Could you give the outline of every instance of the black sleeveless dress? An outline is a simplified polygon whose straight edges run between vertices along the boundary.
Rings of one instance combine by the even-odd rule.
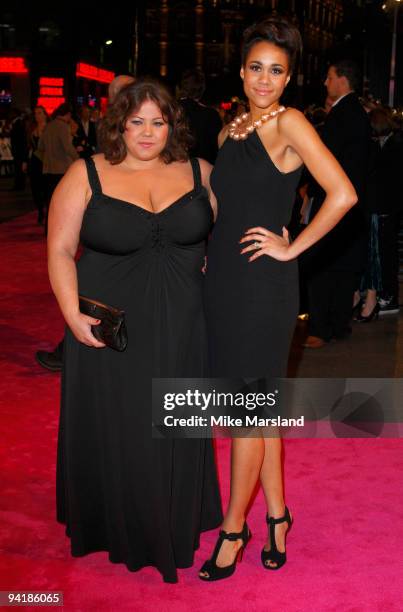
[[[297,261],[281,262],[264,255],[249,264],[248,258],[252,253],[240,255],[241,247],[239,241],[247,229],[260,225],[281,236],[283,226],[289,223],[302,167],[288,173],[280,172],[269,156],[258,134],[255,130],[245,141],[235,141],[228,137],[220,150],[211,178],[211,184],[218,201],[218,217],[209,242],[205,297],[209,339],[209,350],[212,375],[218,377],[286,377],[289,348],[298,312],[298,276]]]
[[[222,519],[221,507],[211,440],[172,440],[152,438],[151,377],[197,377],[205,375],[207,348],[202,294],[204,261],[206,240],[212,224],[212,212],[206,191],[201,182],[198,160],[192,160],[194,188],[160,213],[149,212],[138,206],[103,194],[93,159],[86,160],[92,195],[83,219],[81,237],[84,251],[77,265],[79,293],[125,310],[128,333],[128,347],[123,353],[106,348],[95,349],[78,342],[67,328],[66,333],[57,463],[57,520],[65,524],[73,555],[78,556],[97,551],[109,551],[110,562],[123,562],[132,572],[148,565],[157,567],[166,582],[177,582],[177,569],[191,566],[201,531],[217,527]]]

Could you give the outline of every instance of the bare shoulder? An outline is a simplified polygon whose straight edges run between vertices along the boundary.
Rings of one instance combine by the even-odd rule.
[[[229,126],[227,123],[221,130],[218,136],[218,144],[219,148],[223,145],[228,136]]]
[[[200,166],[201,177],[201,181],[204,186],[208,189],[210,188],[210,175],[213,168],[213,167],[209,162],[204,159],[200,158],[197,158]]]
[[[91,191],[85,162],[82,158],[73,162],[54,190],[52,197],[52,201],[51,208],[54,213],[60,212],[64,215],[68,213],[73,215],[82,213],[91,195]]]
[[[279,135],[283,137],[288,144],[295,148],[305,148],[310,145],[317,146],[320,141],[320,137],[315,129],[302,112],[294,108],[290,108],[279,116],[277,125]]]
[[[58,184],[54,192],[54,198],[58,200],[61,198],[77,198],[78,202],[82,195],[82,198],[88,200],[91,192],[85,160],[81,159],[78,159],[70,165],[67,171]]]
[[[199,163],[202,176],[207,176],[211,173],[213,166],[206,160],[202,158],[197,158]]]
[[[85,161],[84,159],[78,159],[72,163],[65,175],[65,178],[68,178],[73,181],[78,181],[82,182],[87,180],[87,171]]]
[[[106,164],[110,165],[108,161],[106,159],[104,154],[102,153],[97,153],[91,156],[93,160],[95,163],[96,167],[100,168],[106,165]]]
[[[278,116],[278,129],[281,131],[286,131],[292,128],[298,128],[306,126],[306,124],[310,125],[308,121],[302,112],[297,109],[292,107],[288,107],[285,112],[280,113]]]
[[[102,153],[97,153],[91,156],[95,162],[104,162],[105,160],[105,155]]]

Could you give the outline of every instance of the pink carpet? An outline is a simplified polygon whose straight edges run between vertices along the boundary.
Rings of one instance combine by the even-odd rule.
[[[287,501],[296,519],[288,540],[288,562],[280,572],[266,572],[260,564],[260,550],[265,538],[264,505],[260,493],[248,518],[253,538],[234,577],[223,582],[206,584],[198,580],[196,571],[212,550],[217,532],[204,534],[193,568],[180,571],[180,583],[167,586],[153,567],[131,574],[125,567],[109,563],[105,552],[78,559],[70,557],[68,540],[55,518],[55,465],[60,375],[48,373],[34,362],[34,352],[39,348],[52,348],[61,336],[63,324],[47,280],[43,232],[35,224],[34,214],[29,214],[0,226],[0,258],[1,264],[0,293],[1,374],[0,387],[1,409],[1,537],[0,590],[64,591],[64,610],[79,611],[153,610],[185,612],[203,610],[222,612],[242,610],[292,612],[297,611],[390,612],[403,610],[402,550],[403,515],[402,506],[403,441],[395,439],[285,440]],[[229,445],[225,439],[218,442],[219,466],[224,502],[228,496]]]

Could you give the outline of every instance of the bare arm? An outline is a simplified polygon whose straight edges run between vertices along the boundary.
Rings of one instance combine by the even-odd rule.
[[[251,261],[265,254],[280,260],[286,261],[294,258],[318,241],[335,226],[357,201],[357,196],[353,186],[340,165],[332,154],[323,143],[315,130],[300,111],[291,108],[279,118],[279,132],[289,145],[305,164],[312,175],[322,187],[326,193],[326,197],[320,209],[313,220],[299,235],[291,245],[288,240],[288,232],[284,227],[282,238],[264,228],[252,228],[247,231],[241,242],[256,240],[261,246],[257,252],[255,244],[248,247],[241,252],[255,251],[249,260]]]
[[[79,242],[79,236],[84,213],[90,194],[85,164],[83,160],[78,160],[69,169],[54,191],[50,205],[48,225],[48,267],[50,282],[66,322],[77,339],[88,346],[103,347],[103,343],[97,341],[91,332],[91,325],[96,325],[99,321],[86,315],[81,314],[79,310],[77,276],[75,257]]]
[[[210,183],[210,175],[213,167],[210,163],[203,159],[199,158],[198,159],[200,165],[202,181],[203,186],[207,189],[211,206],[213,211],[214,217],[215,222],[217,215],[217,201],[213,191],[212,191]]]

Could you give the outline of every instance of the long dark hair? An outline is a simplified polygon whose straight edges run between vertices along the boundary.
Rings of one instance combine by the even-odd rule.
[[[45,118],[47,124],[49,121],[49,116],[44,106],[40,105],[36,105],[33,109],[31,114],[29,118],[28,130],[30,134],[31,133],[34,132],[38,125],[38,124],[35,117],[35,111],[36,109],[40,109],[43,111]]]

